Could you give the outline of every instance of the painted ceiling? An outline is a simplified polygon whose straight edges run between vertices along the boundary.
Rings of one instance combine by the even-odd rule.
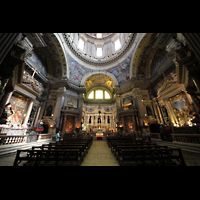
[[[53,77],[58,78],[63,77],[67,77],[68,80],[80,87],[82,79],[87,81],[84,82],[86,89],[96,84],[101,84],[111,88],[115,87],[114,83],[111,77],[106,75],[106,73],[110,73],[116,78],[119,85],[126,83],[130,78],[130,72],[138,78],[142,78],[146,77],[145,69],[149,61],[149,57],[153,57],[152,61],[151,74],[152,76],[163,64],[167,58],[166,55],[167,52],[163,49],[157,51],[153,54],[152,46],[155,42],[156,38],[156,33],[146,34],[138,45],[137,50],[133,53],[134,49],[129,51],[129,55],[125,57],[122,61],[118,60],[117,64],[110,68],[102,70],[101,68],[94,70],[85,65],[80,63],[66,51],[66,57],[64,57],[64,51],[59,42],[53,33],[47,33],[42,35],[47,47],[34,47],[34,50],[31,55],[27,58],[27,62],[36,68],[40,72],[48,77],[48,78]],[[91,72],[97,72],[101,69],[101,75],[95,74]],[[135,71],[131,72],[130,68],[131,61],[132,63],[131,68],[135,68]],[[90,73],[92,74],[86,79],[88,80],[82,78]],[[108,33],[105,33],[105,38]],[[134,59],[131,57],[134,56]]]
[[[68,54],[67,54],[69,62],[69,67],[70,71],[69,80],[74,83],[78,85],[80,85],[82,79],[87,73],[92,72],[92,70],[87,68],[80,64],[73,58]],[[130,63],[132,53],[130,53],[130,55],[123,61],[114,67],[104,71],[106,71],[114,75],[118,81],[119,84],[123,84],[125,82],[130,79],[129,73]]]

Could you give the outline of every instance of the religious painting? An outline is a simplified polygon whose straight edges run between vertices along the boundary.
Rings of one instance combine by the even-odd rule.
[[[179,124],[182,125],[186,125],[189,120],[193,119],[192,110],[192,106],[190,105],[185,93],[183,92],[180,93],[174,96],[169,99],[173,108],[175,114]]]
[[[151,69],[151,75],[154,75],[162,66],[166,61],[168,59],[166,55],[168,52],[164,49],[158,49],[157,52],[156,52],[152,62]]]
[[[123,107],[125,107],[133,105],[133,97],[131,96],[129,97],[123,98]]]
[[[67,101],[67,105],[74,106],[74,100],[70,99]]]
[[[93,74],[95,75],[91,75],[86,81],[85,84],[85,88],[87,89],[92,86],[94,85],[103,84],[111,88],[112,90],[114,87],[114,83],[112,79],[107,75],[103,74]]]
[[[125,129],[126,132],[134,131],[135,130],[134,119],[133,120],[134,116],[130,115],[124,117]]]
[[[120,84],[124,83],[130,79],[129,72],[130,68],[130,64],[132,53],[130,53],[128,57],[123,61],[114,67],[108,70],[108,72],[109,72],[115,76],[118,81],[119,85]]]
[[[65,130],[66,132],[70,132],[74,130],[75,117],[73,116],[67,116],[67,118]]]
[[[73,58],[68,54],[67,54],[69,61],[69,67],[70,71],[69,80],[74,83],[78,85],[80,85],[82,78],[88,73],[92,71],[92,70],[87,68],[80,64]]]
[[[13,114],[8,117],[8,120],[9,122],[18,124],[19,123],[21,124],[23,121],[24,116],[26,112],[28,104],[28,99],[22,96],[17,94],[13,94],[13,95],[10,100],[12,111],[13,109]]]

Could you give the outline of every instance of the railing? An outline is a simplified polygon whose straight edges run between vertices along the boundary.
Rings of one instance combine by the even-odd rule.
[[[38,134],[38,140],[51,139],[51,138],[56,136],[56,134]]]
[[[173,141],[183,142],[190,143],[195,143],[200,144],[200,134],[171,134]]]
[[[78,108],[67,106],[63,106],[62,108],[63,112],[65,110],[74,111],[78,111]]]
[[[27,136],[25,135],[11,135],[13,136],[9,135],[10,136],[4,135],[0,135],[0,145],[8,144],[19,143],[23,142],[25,141]]]

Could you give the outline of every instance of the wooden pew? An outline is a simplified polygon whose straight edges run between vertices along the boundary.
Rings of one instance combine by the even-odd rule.
[[[84,151],[84,150],[83,146],[34,146],[33,145],[32,150],[56,150],[63,149],[61,150],[66,149],[73,149],[71,150],[76,149],[80,150],[79,151],[79,155],[81,158],[83,162],[83,157],[85,156]]]
[[[184,159],[181,152],[181,149],[168,148],[166,149],[126,149],[122,150],[121,156],[120,159],[120,165],[123,166],[131,165],[134,166],[172,166],[176,165],[181,166],[186,166]],[[175,162],[171,160],[173,160],[178,161],[179,165]]]
[[[77,149],[64,149],[44,150],[33,150],[27,149],[29,150],[17,150],[17,153],[13,166],[19,166],[20,162],[23,161],[27,161],[25,164],[25,166],[29,166],[27,165],[34,166],[46,166],[44,165],[50,166],[48,165],[59,166],[65,165],[67,164],[71,166],[72,165],[80,166],[81,161],[81,157],[79,155],[79,150]],[[22,153],[25,152],[26,154],[26,156],[20,156],[21,152]],[[52,162],[53,160],[53,164]]]
[[[59,141],[59,143],[62,142],[60,143],[71,142],[87,142],[89,147],[91,146],[93,141],[93,137],[88,137],[90,138],[69,138],[65,140],[61,141]]]
[[[156,145],[156,143],[150,142],[146,142],[142,141],[138,142],[139,141],[135,142],[137,141],[111,141],[110,145],[111,149],[112,153],[113,152],[116,146],[121,145],[128,145],[126,146],[135,145],[144,145],[142,146],[147,145]]]
[[[110,148],[110,145],[113,140],[114,141],[123,141],[121,140],[126,141],[137,141],[132,138],[120,137],[107,137],[107,143]]]
[[[88,147],[87,143],[79,142],[75,142],[77,143],[53,143],[45,144],[47,147],[47,145],[50,146],[83,146],[84,149],[87,154],[89,148]]]
[[[78,139],[70,139],[63,141],[59,141],[55,143],[60,144],[64,144],[73,143],[71,144],[78,143],[86,143],[87,144],[87,148],[90,148],[92,144],[92,142],[93,140],[84,139],[80,139],[76,138]]]
[[[133,149],[166,149],[169,147],[167,146],[156,145],[152,144],[153,145],[142,145],[138,146],[134,145],[122,146],[116,146],[116,148],[114,152],[113,153],[117,159],[118,160],[120,159],[122,151],[123,150],[128,149],[126,150]]]
[[[66,145],[62,144],[52,144],[54,145],[50,144],[43,144],[42,146],[44,150],[45,148],[48,149],[46,148],[51,149],[72,149],[77,147],[77,149],[81,149],[81,151],[84,157],[86,155],[88,151],[85,144],[64,144]]]

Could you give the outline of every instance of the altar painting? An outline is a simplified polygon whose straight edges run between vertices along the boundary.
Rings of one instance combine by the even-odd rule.
[[[27,109],[28,103],[28,99],[23,97],[20,95],[15,95],[17,96],[12,96],[10,100],[12,111],[13,109],[13,114],[8,117],[9,122],[19,124],[21,124],[23,121],[24,116]],[[9,115],[9,110],[8,113]]]
[[[187,124],[192,118],[193,120],[192,109],[192,108],[188,101],[185,93],[183,91],[182,93],[175,95],[177,96],[172,97],[169,99],[173,108],[174,112],[179,124],[182,126]]]
[[[135,130],[134,121],[133,117],[135,116],[129,115],[124,117],[125,127],[125,131],[127,132],[134,131]]]
[[[67,120],[65,130],[66,132],[70,132],[74,130],[75,117],[73,116],[67,116]]]

